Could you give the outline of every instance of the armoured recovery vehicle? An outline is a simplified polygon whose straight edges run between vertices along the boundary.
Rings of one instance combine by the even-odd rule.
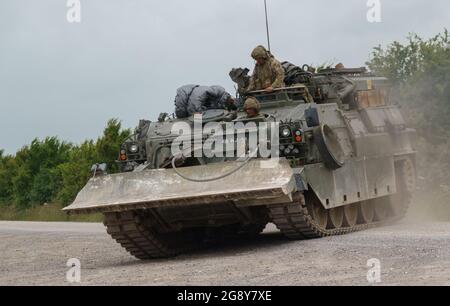
[[[263,116],[254,119],[261,122],[275,122],[279,128],[278,144],[271,143],[271,150],[275,148],[278,159],[251,153],[243,160],[232,157],[207,156],[201,149],[197,154],[174,154],[172,145],[183,134],[173,127],[181,122],[190,127],[195,124],[194,118],[179,119],[164,114],[155,122],[141,120],[135,134],[121,146],[118,163],[121,167],[121,173],[109,175],[99,170],[78,195],[74,203],[65,209],[68,213],[103,213],[108,234],[139,260],[173,256],[222,237],[230,239],[244,235],[257,235],[272,221],[286,237],[293,239],[308,239],[349,233],[395,222],[405,215],[415,188],[415,131],[407,126],[398,106],[391,104],[389,98],[390,86],[386,78],[373,75],[364,69],[329,69],[313,73],[284,62],[287,86],[269,93],[262,91],[247,93],[241,92],[241,101],[250,96],[257,98],[261,105]],[[237,113],[224,110],[207,110],[202,114],[203,124],[222,125],[250,121],[242,111]],[[204,144],[215,133],[201,129],[201,134],[186,139],[192,146],[187,153],[191,153],[196,144]],[[236,69],[230,74],[241,87],[246,84],[248,70]],[[231,136],[233,144],[238,138]]]

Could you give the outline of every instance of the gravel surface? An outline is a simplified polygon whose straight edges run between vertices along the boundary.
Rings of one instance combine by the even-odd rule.
[[[140,261],[133,258],[109,237],[102,224],[64,223],[0,222],[0,285],[66,285],[67,259],[78,258],[81,262],[81,285],[367,285],[368,259],[377,258],[381,263],[381,285],[450,285],[450,223],[407,223],[336,237],[304,241],[289,241],[279,234],[273,225],[269,225],[264,234],[255,239],[231,242],[227,244],[166,260]]]

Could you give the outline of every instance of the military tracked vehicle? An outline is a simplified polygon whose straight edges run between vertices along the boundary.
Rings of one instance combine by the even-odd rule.
[[[262,157],[256,152],[243,160],[236,157],[210,157],[201,150],[191,155],[196,144],[204,144],[215,132],[202,130],[200,135],[186,138],[193,146],[183,154],[174,154],[172,144],[183,134],[173,127],[181,122],[190,127],[195,124],[194,118],[178,119],[163,113],[156,122],[142,120],[133,136],[121,146],[118,162],[122,173],[108,175],[101,168],[79,194],[73,204],[65,209],[69,213],[103,213],[108,233],[135,257],[145,259],[173,256],[218,239],[234,239],[241,236],[258,235],[272,221],[285,236],[294,239],[308,239],[349,233],[392,223],[402,218],[406,212],[415,188],[415,131],[407,126],[398,106],[391,104],[389,98],[390,87],[387,79],[369,73],[364,69],[330,69],[312,73],[308,67],[302,69],[285,62],[287,87],[269,93],[262,91],[247,93],[240,87],[241,101],[251,95],[261,102],[261,116],[254,120],[261,122],[275,122],[279,127],[278,144],[270,144],[279,158]],[[250,121],[242,111],[237,113],[224,110],[207,110],[202,114],[203,124],[222,125]],[[245,86],[248,70],[238,69],[231,74],[241,87]],[[238,139],[231,137],[233,143]]]

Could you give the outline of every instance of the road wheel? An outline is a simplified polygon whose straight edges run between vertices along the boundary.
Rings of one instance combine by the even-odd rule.
[[[348,227],[352,227],[356,226],[358,219],[358,211],[359,209],[358,204],[354,204],[350,205],[344,206],[344,226]]]
[[[306,204],[313,220],[317,225],[319,228],[325,230],[327,226],[328,222],[328,213],[327,211],[319,200],[314,194],[310,193],[309,193],[306,198]]]
[[[339,208],[334,208],[329,210],[328,213],[328,229],[338,229],[342,227],[344,220],[344,208],[342,207],[337,207]]]
[[[375,215],[375,211],[371,201],[364,201],[359,204],[359,215],[358,220],[360,224],[367,224],[371,223],[374,219]]]

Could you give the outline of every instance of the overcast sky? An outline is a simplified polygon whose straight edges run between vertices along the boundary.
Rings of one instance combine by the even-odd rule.
[[[0,0],[0,147],[10,154],[37,137],[58,136],[62,139],[77,143],[100,135],[107,120],[111,118],[120,118],[126,127],[134,127],[140,118],[155,120],[160,112],[172,112],[174,96],[177,88],[185,84],[220,85],[234,92],[228,73],[232,67],[253,67],[253,62],[249,55],[256,45],[266,43],[263,0],[81,0],[81,23],[68,23],[66,17],[66,0]],[[362,66],[368,58],[372,47],[403,39],[410,31],[428,37],[450,27],[450,0],[382,0],[382,23],[369,23],[366,18],[368,0],[268,0],[271,29],[272,51],[278,59],[290,61],[300,65],[306,63],[320,64],[327,61],[342,62],[347,66]]]

